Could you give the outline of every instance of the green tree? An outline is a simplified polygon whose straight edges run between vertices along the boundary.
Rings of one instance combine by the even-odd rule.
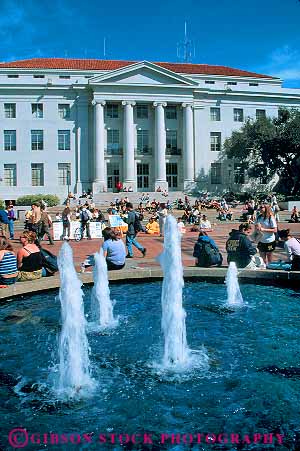
[[[243,168],[247,170],[250,178],[262,178],[266,184],[277,174],[280,178],[276,189],[281,192],[294,195],[300,192],[300,111],[293,109],[279,109],[278,118],[261,118],[257,120],[248,119],[242,128],[238,131],[234,131],[231,137],[226,140],[224,144],[224,151],[222,156],[231,159],[236,159],[241,163]]]

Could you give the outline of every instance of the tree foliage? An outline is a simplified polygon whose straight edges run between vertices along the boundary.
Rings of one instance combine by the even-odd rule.
[[[60,201],[59,197],[55,195],[51,195],[49,194],[45,195],[41,194],[33,194],[31,195],[27,195],[19,197],[16,201],[16,205],[21,206],[28,206],[33,204],[31,203],[40,202],[42,201],[46,202],[49,207],[59,205]]]
[[[277,174],[280,178],[277,189],[285,193],[296,194],[300,192],[300,111],[295,109],[279,109],[278,118],[261,118],[257,120],[248,119],[241,129],[232,133],[232,136],[225,141],[223,155],[227,158],[238,160],[247,171],[249,176],[255,178],[261,178],[267,183]]]

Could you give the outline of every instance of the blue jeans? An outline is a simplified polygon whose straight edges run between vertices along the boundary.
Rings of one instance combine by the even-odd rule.
[[[9,227],[10,238],[11,240],[14,236],[14,221],[11,219],[9,219],[8,227]]]
[[[1,276],[0,277],[0,284],[3,285],[12,285],[16,283],[17,279],[17,277],[5,278]]]
[[[133,256],[133,252],[132,245],[134,246],[142,252],[143,250],[144,252],[144,247],[139,244],[137,240],[136,240],[134,235],[126,235],[126,244],[128,251],[128,255]]]

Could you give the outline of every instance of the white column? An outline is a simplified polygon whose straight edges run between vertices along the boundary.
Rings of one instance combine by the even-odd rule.
[[[80,97],[78,94],[76,97],[76,123],[75,127],[76,135],[75,133],[76,151],[76,185],[75,190],[77,194],[81,194],[82,192],[81,170],[81,124],[80,111],[81,107],[80,102]]]
[[[104,109],[105,103],[104,101],[100,102],[93,101],[92,103],[95,107],[94,116],[95,122],[94,120],[95,128],[94,126],[95,134],[95,152],[94,156],[95,178],[93,184],[93,193],[97,193],[101,192],[106,191],[105,168],[105,163],[104,152],[105,144],[104,121]]]
[[[123,147],[124,175],[123,186],[128,188],[130,185],[133,189],[133,191],[136,191],[137,187],[135,176],[135,167],[134,144],[134,129],[133,106],[137,103],[129,101],[123,101],[122,104],[124,107],[124,116]]]
[[[183,150],[184,172],[184,189],[191,187],[194,181],[194,150],[193,121],[193,112],[191,104],[184,103],[182,104],[183,110]]]
[[[161,102],[154,102],[153,106],[155,107],[155,172],[156,176],[155,183],[155,190],[159,187],[162,189],[168,189],[168,185],[166,179],[166,138],[165,121],[164,108],[168,104]]]

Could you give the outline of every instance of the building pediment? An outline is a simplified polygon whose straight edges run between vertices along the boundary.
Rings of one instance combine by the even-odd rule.
[[[89,79],[89,84],[92,85],[108,85],[106,84],[141,86],[168,86],[193,87],[197,86],[197,83],[189,78],[178,74],[167,69],[165,69],[155,64],[144,61],[144,62],[133,64],[124,68],[118,69]]]

